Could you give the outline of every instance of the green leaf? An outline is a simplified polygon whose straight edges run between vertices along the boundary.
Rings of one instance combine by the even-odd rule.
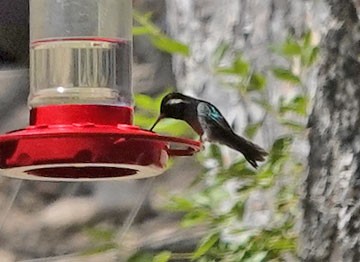
[[[308,67],[312,65],[316,60],[318,56],[319,48],[319,47],[312,45],[312,33],[311,31],[307,31],[304,35],[302,39],[303,44],[301,60],[303,66]]]
[[[86,228],[85,231],[86,234],[92,239],[97,242],[101,242],[99,241],[106,242],[111,241],[113,240],[115,236],[113,231],[111,230],[95,228]]]
[[[189,56],[190,55],[190,51],[188,46],[178,41],[165,36],[160,36],[162,37],[152,37],[151,40],[152,44],[160,50],[171,54],[177,53],[185,56]]]
[[[151,17],[151,14],[142,14],[138,12],[134,11],[133,12],[133,17],[134,19],[139,25],[144,27],[149,32],[147,33],[154,36],[156,35],[160,35],[162,34],[160,29],[154,24],[150,21]]]
[[[235,59],[230,67],[221,67],[217,69],[217,72],[223,74],[227,74],[238,75],[244,77],[248,75],[250,68],[250,67],[249,63],[242,58],[242,56],[238,55],[239,56]]]
[[[301,51],[302,51],[301,47],[296,41],[292,40],[288,40],[288,41],[284,43],[281,47],[281,53],[286,56],[294,56],[301,55]]]
[[[302,123],[291,120],[281,120],[280,123],[285,126],[293,130],[294,131],[300,132],[304,131],[305,125]]]
[[[244,132],[247,137],[249,138],[253,138],[261,126],[263,122],[261,120],[260,122],[248,124],[246,127]]]
[[[302,39],[303,37],[303,47],[306,48],[310,46],[311,46],[312,37],[312,33],[309,29],[303,36]]]
[[[242,58],[242,56],[238,56],[238,58],[234,60],[233,65],[234,72],[242,76],[246,76],[249,72],[250,67],[249,63]]]
[[[248,74],[250,66],[249,67],[249,63],[245,61],[242,57],[238,57],[235,61],[234,60],[233,67],[236,73],[240,75],[245,76]]]
[[[150,37],[152,44],[160,50],[164,52],[171,53],[171,54],[176,53],[189,57],[190,51],[188,46],[167,36],[163,33],[161,31],[157,26],[150,21],[150,17],[139,13],[134,10],[133,15],[134,19],[140,26],[135,27],[133,32],[135,35],[139,35],[148,34]]]
[[[144,35],[151,34],[151,31],[149,30],[150,29],[144,26],[133,26],[132,31],[133,35],[135,36]]]
[[[295,238],[280,238],[282,239],[272,240],[269,244],[269,249],[280,250],[295,250],[296,248],[296,243]]]
[[[317,59],[320,48],[318,47],[313,47],[311,51],[309,59],[307,65],[309,66],[313,64]]]
[[[285,137],[278,138],[273,144],[271,151],[270,150],[269,162],[273,164],[288,154],[289,152],[290,147],[293,140],[294,139],[290,136],[283,136]]]
[[[282,101],[280,104],[279,113],[282,114],[286,113],[287,112],[293,112],[298,114],[302,116],[307,116],[308,102],[308,97],[304,95],[298,95],[290,101],[286,103]]]
[[[301,115],[305,116],[307,115],[308,101],[308,97],[304,95],[301,95],[297,96],[292,100],[294,111]]]
[[[241,159],[241,160],[234,163],[224,172],[229,176],[240,177],[252,177],[256,175],[256,172],[252,169],[248,168],[248,167],[245,160],[243,159]]]
[[[271,112],[273,109],[273,107],[271,103],[266,99],[252,99],[253,102],[260,106],[266,111]]]
[[[191,227],[205,222],[209,217],[209,215],[207,211],[199,209],[195,210],[186,214],[185,215],[182,219],[181,224],[181,226],[186,227]]]
[[[216,66],[220,63],[226,53],[230,47],[230,44],[222,42],[216,49],[213,54],[212,57],[212,64]]]
[[[305,49],[303,53],[301,58],[301,62],[303,66],[308,67],[312,65],[317,59],[319,51],[319,47],[310,47],[306,49]]]
[[[302,52],[302,47],[298,41],[292,36],[288,36],[288,37],[285,42],[281,43],[282,44],[276,45],[271,47],[272,51],[276,52],[278,54],[287,58],[292,58],[298,56],[300,56]]]
[[[152,262],[165,262],[169,261],[169,260],[171,257],[172,253],[169,251],[164,251],[158,254],[153,258]]]
[[[266,261],[263,259],[265,259],[268,253],[268,251],[262,251],[264,252],[260,252],[253,255],[249,258],[245,259],[244,262],[259,262]]]
[[[194,208],[194,202],[187,199],[183,197],[173,196],[170,201],[171,202],[167,205],[167,209],[175,211],[188,211],[188,212],[193,210]]]
[[[299,77],[294,74],[291,70],[283,68],[273,68],[272,71],[275,77],[281,80],[289,82],[293,84],[301,84],[301,81]]]
[[[274,152],[282,152],[288,149],[291,144],[293,140],[294,139],[290,136],[283,136],[285,137],[278,138],[273,144],[271,151]]]
[[[268,179],[274,176],[274,174],[271,169],[263,169],[259,171],[256,178],[260,180],[263,179]]]
[[[87,250],[81,253],[81,255],[85,256],[89,256],[106,252],[107,251],[118,248],[118,246],[114,243],[107,243],[94,247],[90,248]]]
[[[193,254],[192,256],[192,260],[195,260],[201,257],[213,247],[219,239],[219,235],[217,233],[213,233],[205,238],[206,239],[203,239],[200,245]]]
[[[248,91],[254,91],[263,90],[266,85],[266,77],[263,75],[259,73],[255,73],[251,75],[250,80],[249,86],[247,87]]]
[[[148,252],[137,252],[128,259],[127,262],[147,262],[152,261],[153,257],[154,257],[153,254],[152,254]]]
[[[232,67],[220,67],[216,69],[216,72],[220,74],[222,74],[235,75],[236,73]]]

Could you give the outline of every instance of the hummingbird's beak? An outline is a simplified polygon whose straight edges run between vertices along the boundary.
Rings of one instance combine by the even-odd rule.
[[[156,121],[155,122],[149,130],[152,131],[153,129],[160,121],[161,120],[166,117],[164,116],[166,115],[160,114]]]

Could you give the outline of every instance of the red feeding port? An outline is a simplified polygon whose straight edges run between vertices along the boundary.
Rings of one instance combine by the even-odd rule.
[[[5,175],[18,178],[43,180],[78,181],[102,179],[121,179],[150,177],[161,173],[165,167],[169,156],[190,155],[199,150],[200,142],[174,137],[162,136],[155,133],[140,129],[129,124],[132,118],[132,109],[128,107],[93,105],[58,105],[41,107],[31,110],[31,125],[24,129],[16,131],[0,136],[0,167],[6,171]],[[125,124],[116,124],[121,121]]]

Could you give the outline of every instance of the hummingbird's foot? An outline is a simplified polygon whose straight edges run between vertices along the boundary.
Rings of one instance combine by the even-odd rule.
[[[199,139],[199,141],[201,144],[200,150],[203,151],[205,150],[205,147],[204,142],[207,140],[204,140],[204,136],[202,134]]]
[[[205,134],[207,133],[202,133],[204,134],[200,135],[200,142],[202,143],[206,142],[210,142],[210,141],[207,135]]]

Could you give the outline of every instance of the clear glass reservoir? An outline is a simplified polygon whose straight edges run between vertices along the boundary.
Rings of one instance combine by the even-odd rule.
[[[98,104],[128,106],[132,105],[131,67],[132,63],[132,37],[131,33],[132,19],[132,0],[30,0],[30,86],[29,106],[34,107],[58,104]]]

